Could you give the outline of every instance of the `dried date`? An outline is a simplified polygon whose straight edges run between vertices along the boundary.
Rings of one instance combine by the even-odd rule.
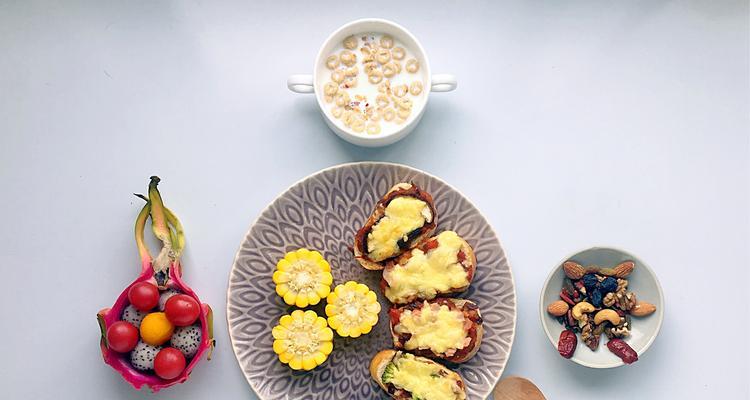
[[[558,353],[565,358],[571,358],[574,353],[577,346],[577,338],[575,333],[571,330],[565,330],[561,332],[558,344]]]
[[[629,364],[638,361],[638,356],[635,350],[634,350],[624,341],[620,339],[611,339],[607,344],[608,349],[613,353],[622,359],[624,363]],[[562,335],[561,338],[562,341]]]

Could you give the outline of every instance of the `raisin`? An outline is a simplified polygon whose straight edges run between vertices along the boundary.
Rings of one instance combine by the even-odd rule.
[[[607,344],[608,349],[613,353],[622,359],[624,363],[629,364],[638,361],[638,356],[635,350],[632,349],[627,343],[620,339],[611,339]]]
[[[565,358],[571,358],[576,349],[577,343],[577,338],[575,333],[571,330],[565,330],[561,332],[558,344],[558,353]]]
[[[590,299],[593,306],[598,308],[602,306],[602,299],[603,297],[601,292],[600,289],[596,288],[591,292]]]
[[[615,292],[617,289],[617,282],[615,278],[609,277],[602,281],[600,286],[601,290],[604,294],[612,292]]]
[[[583,286],[584,285],[585,286],[587,290],[591,290],[599,285],[599,282],[595,274],[587,274],[582,277]]]

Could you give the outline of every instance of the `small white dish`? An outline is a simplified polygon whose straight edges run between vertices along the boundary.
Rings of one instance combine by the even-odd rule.
[[[663,321],[664,309],[664,300],[662,290],[657,278],[653,272],[645,263],[635,256],[622,250],[606,247],[594,247],[574,254],[560,261],[548,276],[541,291],[539,309],[541,321],[544,330],[555,350],[554,356],[561,357],[556,351],[560,333],[566,328],[547,312],[547,306],[552,302],[560,299],[559,295],[565,276],[562,266],[565,261],[572,260],[586,267],[594,265],[601,267],[613,267],[624,261],[632,261],[636,264],[633,271],[628,277],[628,290],[633,292],[637,299],[649,302],[656,306],[656,311],[651,315],[644,317],[632,317],[631,335],[624,339],[638,354],[639,358],[646,352],[653,343],[660,330]],[[577,333],[578,344],[575,352],[571,360],[576,363],[587,367],[600,369],[617,367],[625,365],[621,359],[607,349],[606,344],[608,340],[606,335],[602,334],[600,344],[596,351],[591,351],[582,341]]]
[[[296,93],[315,93],[319,108],[327,124],[333,132],[343,139],[353,144],[366,147],[382,147],[396,142],[411,132],[420,121],[427,104],[430,92],[445,92],[454,90],[458,85],[455,76],[448,74],[432,74],[427,56],[419,41],[408,30],[395,23],[384,19],[368,18],[353,21],[339,28],[328,37],[321,47],[316,58],[312,74],[302,74],[292,75],[288,78],[287,85],[290,90]],[[422,71],[424,91],[420,109],[414,110],[402,125],[397,128],[375,134],[357,133],[346,127],[330,113],[330,105],[325,102],[322,88],[330,73],[325,64],[327,56],[346,38],[351,35],[357,35],[364,32],[375,32],[392,36],[412,52],[420,64]]]

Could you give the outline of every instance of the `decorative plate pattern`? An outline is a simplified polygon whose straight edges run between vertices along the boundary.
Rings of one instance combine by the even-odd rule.
[[[516,303],[513,278],[505,253],[493,229],[477,209],[459,192],[434,176],[403,165],[367,162],[341,165],[318,172],[293,185],[265,209],[242,241],[229,276],[227,300],[227,315],[230,335],[236,358],[249,384],[261,399],[386,399],[390,397],[370,378],[368,368],[371,357],[382,349],[392,348],[387,315],[389,304],[378,288],[381,272],[364,270],[354,259],[350,249],[356,232],[372,211],[377,200],[398,182],[413,182],[433,195],[438,216],[438,232],[451,229],[466,239],[475,250],[478,263],[475,277],[469,289],[459,296],[474,300],[480,308],[484,321],[485,334],[479,352],[470,361],[455,368],[465,380],[469,399],[486,399],[501,375],[508,359],[515,333]],[[319,250],[331,266],[335,285],[351,280],[364,283],[377,292],[382,308],[378,323],[370,334],[354,339],[335,336],[333,352],[325,363],[310,372],[294,371],[278,361],[272,349],[271,330],[281,316],[292,311],[275,292],[272,274],[276,263],[287,252],[302,247]],[[311,308],[324,317],[323,302]]]

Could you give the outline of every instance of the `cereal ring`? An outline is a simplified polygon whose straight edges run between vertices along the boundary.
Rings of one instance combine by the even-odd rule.
[[[344,71],[345,75],[345,76],[350,77],[357,76],[359,72],[358,68],[355,64],[355,66],[349,68]]]
[[[370,134],[374,135],[380,133],[381,129],[380,130],[380,125],[376,123],[371,123],[367,124],[367,133]]]
[[[333,96],[325,95],[324,94],[324,99],[326,103],[331,103],[334,99],[334,97]]]
[[[336,105],[343,107],[349,103],[350,99],[349,94],[345,91],[340,91],[336,94],[335,99]]]
[[[384,108],[388,106],[389,105],[389,101],[388,96],[387,96],[383,94],[378,94],[376,97],[376,103],[378,107]]]
[[[391,108],[389,107],[385,109],[382,114],[384,120],[387,121],[392,121],[395,117],[395,111]]]
[[[338,90],[338,86],[336,83],[332,82],[327,82],[324,86],[324,94],[327,96],[331,96],[331,97],[336,94]]]
[[[407,119],[411,113],[411,110],[407,110],[401,109],[397,111],[397,116],[402,119]]]
[[[381,82],[383,78],[383,74],[384,73],[379,70],[373,70],[371,74],[368,75],[368,81],[373,84],[377,84]]]
[[[363,70],[364,71],[366,75],[370,75],[373,71],[378,69],[378,64],[375,62],[369,62],[364,65]]]
[[[409,59],[406,63],[405,68],[407,72],[412,73],[416,73],[419,69],[419,62],[415,59]]]
[[[392,88],[392,92],[394,96],[398,97],[402,97],[406,95],[408,93],[409,87],[405,84],[401,84],[403,85],[398,85]]]
[[[376,55],[376,59],[380,64],[384,64],[388,63],[391,59],[391,54],[389,50],[384,48],[382,48],[377,51]]]
[[[343,80],[345,81],[341,84],[345,87],[343,88],[351,88],[356,87],[358,82],[357,77],[347,77]]]
[[[342,83],[345,77],[344,71],[340,69],[336,69],[338,70],[334,70],[331,74],[331,80],[337,83]]]
[[[337,68],[340,64],[340,62],[338,56],[334,54],[334,55],[329,56],[326,60],[326,64],[327,68],[333,70]]]
[[[423,89],[423,85],[421,81],[414,81],[410,86],[409,91],[412,95],[416,96],[422,93]]]
[[[343,44],[346,49],[352,50],[356,48],[358,44],[358,39],[353,35],[351,35],[344,39]]]
[[[394,41],[392,37],[388,35],[383,35],[380,40],[380,44],[383,48],[388,49],[392,48],[394,44]]]
[[[365,129],[365,124],[364,120],[360,118],[357,118],[352,121],[351,127],[355,132],[360,133],[364,131]]]
[[[375,63],[375,55],[373,54],[367,54],[363,56],[362,63],[364,64]]]
[[[396,60],[401,60],[405,58],[406,52],[405,54],[405,49],[401,47],[396,47],[391,50],[392,58]]]
[[[378,86],[378,92],[385,94],[391,93],[390,92],[390,81],[386,79],[385,81],[381,82]]]
[[[344,110],[342,107],[334,107],[331,109],[331,113],[333,117],[338,119],[341,118]]]
[[[394,62],[388,62],[387,64],[383,65],[382,69],[383,73],[384,76],[389,78],[392,77],[397,74],[397,72],[396,67]]]
[[[340,61],[345,65],[349,67],[353,66],[356,62],[357,58],[356,54],[348,50],[343,50],[340,54]]]

